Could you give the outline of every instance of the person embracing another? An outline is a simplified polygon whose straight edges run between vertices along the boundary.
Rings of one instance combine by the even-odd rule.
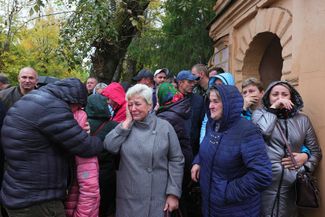
[[[271,165],[266,152],[265,143],[261,134],[256,126],[251,122],[241,117],[241,113],[243,105],[243,99],[239,91],[235,86],[214,84],[210,89],[208,93],[209,99],[207,102],[209,110],[207,111],[208,121],[206,135],[201,143],[199,152],[194,161],[191,173],[193,181],[199,181],[202,194],[202,211],[204,217],[260,217],[261,203],[261,192],[269,186],[272,180]]]
[[[263,108],[257,109],[253,114],[252,119],[254,123],[258,125],[261,130],[264,137],[267,142],[267,151],[272,164],[273,179],[272,184],[268,189],[263,192],[262,199],[263,217],[269,216],[284,217],[298,217],[298,210],[295,204],[295,185],[297,169],[301,170],[308,169],[310,173],[315,170],[322,156],[320,148],[314,131],[311,123],[308,117],[300,112],[303,107],[303,102],[300,95],[289,83],[282,81],[277,81],[270,84],[265,93],[262,99],[263,104]],[[295,168],[285,144],[285,138],[289,143],[292,153],[299,168]],[[300,153],[304,145],[310,151],[307,153]]]
[[[176,134],[173,128],[168,122],[157,117],[150,112],[152,107],[152,89],[142,84],[137,84],[129,89],[126,95],[127,103],[126,120],[121,123],[107,135],[104,141],[104,148],[113,153],[120,153],[120,162],[117,176],[116,217],[131,217],[135,216],[148,217],[163,217],[165,211],[172,211],[178,208],[178,201],[181,195],[184,161],[184,157]]]

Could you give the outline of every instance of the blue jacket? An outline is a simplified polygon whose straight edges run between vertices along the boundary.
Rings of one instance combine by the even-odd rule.
[[[207,133],[200,147],[199,153],[194,162],[200,165],[200,185],[202,193],[202,209],[204,217],[259,217],[261,203],[260,194],[264,189],[270,185],[272,178],[271,165],[266,152],[265,143],[261,134],[255,125],[241,117],[241,113],[243,104],[243,100],[241,95],[235,86],[225,85],[215,85],[214,87],[219,91],[223,105],[223,114],[221,119],[217,121],[210,119],[210,111],[208,111],[208,118]]]
[[[34,90],[20,99],[9,109],[3,123],[1,138],[4,153],[6,157],[7,166],[4,174],[1,191],[2,201],[7,208],[16,209],[27,207],[36,204],[47,201],[65,199],[67,185],[69,164],[69,158],[73,155],[78,155],[81,157],[89,157],[94,156],[102,151],[103,147],[101,140],[98,138],[89,136],[78,124],[74,117],[69,105],[75,103],[85,106],[87,99],[87,93],[83,84],[77,79],[66,79],[44,86],[38,90]]]

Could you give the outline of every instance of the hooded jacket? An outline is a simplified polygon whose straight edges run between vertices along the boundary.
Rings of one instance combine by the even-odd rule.
[[[297,171],[283,168],[281,162],[282,158],[289,156],[285,149],[285,142],[282,137],[279,130],[282,130],[283,134],[287,136],[287,139],[292,150],[292,152],[296,152],[300,153],[303,145],[309,149],[310,153],[310,157],[304,165],[309,171],[313,172],[319,163],[322,156],[318,141],[311,123],[308,117],[300,112],[303,107],[303,102],[300,95],[289,83],[282,81],[278,81],[270,84],[265,93],[262,99],[264,108],[257,109],[253,114],[252,119],[254,123],[258,125],[267,143],[267,152],[272,164],[273,181],[271,186],[262,193],[263,216],[268,216],[274,213],[278,213],[277,217],[294,217],[298,216],[297,209],[295,202],[295,191],[294,186]],[[291,99],[295,107],[290,111],[279,109],[270,109],[271,103],[270,105],[269,96],[272,88],[277,85],[283,85],[290,89]],[[279,201],[277,201],[276,196],[279,189]],[[283,172],[283,177],[281,177]]]
[[[209,83],[209,87],[214,86],[217,79],[221,80],[222,84],[225,85],[230,85],[234,86],[235,85],[235,81],[233,75],[229,72],[223,72],[225,73],[221,73],[210,78]],[[202,123],[200,133],[200,143],[202,142],[206,133],[206,127],[208,120],[207,116],[205,113]],[[206,107],[206,109],[207,111],[209,107]],[[207,97],[209,97],[208,95]]]
[[[66,213],[67,217],[98,217],[99,203],[100,199],[98,178],[99,180],[99,168],[97,156],[89,158],[82,158],[77,156],[75,157],[76,173],[73,177],[77,177],[77,179],[73,180],[73,184],[70,190],[65,203]],[[77,105],[73,105],[72,110],[75,119],[81,127],[85,127],[87,120],[87,114]]]
[[[207,133],[200,147],[199,153],[194,162],[200,165],[200,175],[199,179],[202,195],[202,211],[204,217],[259,217],[261,204],[260,195],[263,190],[271,183],[272,176],[271,171],[271,165],[266,152],[265,143],[262,136],[255,125],[240,116],[243,104],[243,100],[241,95],[235,86],[225,85],[214,85],[213,88],[217,89],[221,97],[223,108],[222,117],[217,121],[212,119],[208,110],[208,118]]]
[[[112,120],[118,122],[118,123],[123,122],[126,118],[126,101],[125,96],[126,98],[125,92],[121,84],[114,82],[113,82],[107,86],[103,91],[101,94],[109,99],[110,99],[117,103],[117,105],[114,109],[114,115]]]
[[[116,182],[116,160],[117,156],[105,150],[103,150],[98,157],[99,165],[99,175],[100,195],[100,199],[99,216],[109,216],[115,212]],[[95,94],[88,96],[88,102],[85,110],[86,110],[88,117],[88,121],[90,125],[91,135],[95,135],[103,141],[105,137],[118,123],[110,120],[110,115],[107,106],[107,98],[101,95]]]
[[[87,92],[83,84],[77,79],[65,79],[43,87],[38,90],[34,90],[17,101],[9,110],[3,124],[2,133],[2,142],[7,164],[2,187],[1,192],[3,203],[7,208],[14,209],[27,207],[40,202],[64,199],[67,186],[68,166],[68,162],[71,155],[78,155],[82,157],[90,157],[95,155],[100,152],[103,148],[102,142],[98,138],[89,136],[78,124],[74,117],[69,105],[74,103],[85,107],[87,100]]]

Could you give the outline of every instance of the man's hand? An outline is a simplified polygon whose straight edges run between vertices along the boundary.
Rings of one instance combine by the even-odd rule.
[[[85,127],[84,125],[83,130],[87,132],[89,135],[90,133],[90,126],[88,120],[85,124]]]
[[[248,96],[244,97],[244,104],[243,109],[246,110],[252,106],[252,105],[256,105],[257,104],[259,100],[258,96],[251,95],[253,96]]]

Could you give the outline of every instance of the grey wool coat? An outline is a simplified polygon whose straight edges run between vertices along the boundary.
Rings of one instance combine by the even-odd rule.
[[[166,121],[159,118],[150,113],[143,122],[135,121],[130,129],[123,129],[120,124],[106,136],[104,143],[104,148],[113,153],[120,153],[120,160],[119,169],[117,172],[117,178],[116,217],[164,217],[163,209],[166,201],[166,196],[170,194],[181,197],[181,187],[183,175],[184,159],[177,136],[172,126]]]

